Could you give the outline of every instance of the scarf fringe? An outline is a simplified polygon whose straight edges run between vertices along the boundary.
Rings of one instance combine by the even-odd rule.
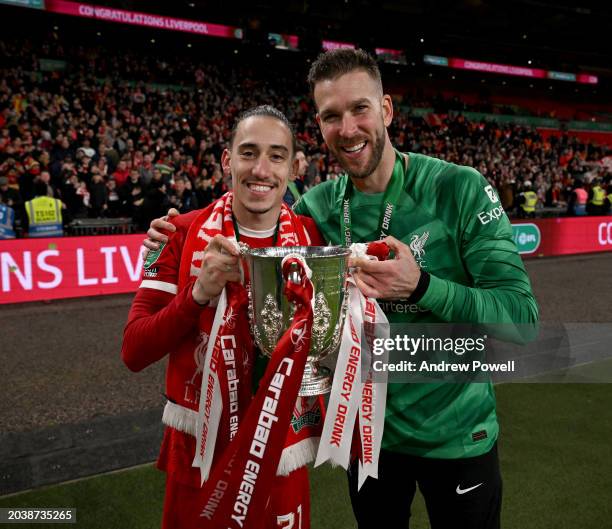
[[[196,411],[179,405],[169,401],[166,404],[163,412],[162,421],[164,425],[171,427],[179,431],[190,435],[194,437],[196,436],[196,422],[198,414]]]
[[[286,476],[295,470],[314,461],[318,448],[320,437],[309,437],[283,449],[276,476]],[[163,424],[184,433],[195,437],[197,412],[172,402],[168,401],[165,406],[162,418]]]
[[[288,447],[284,448],[281,457],[276,474],[278,476],[286,476],[295,470],[314,461],[317,453],[320,437],[308,437]]]

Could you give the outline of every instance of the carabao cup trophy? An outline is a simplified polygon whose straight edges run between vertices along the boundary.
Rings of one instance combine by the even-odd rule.
[[[350,250],[344,247],[334,246],[296,246],[291,247],[274,247],[243,250],[243,256],[246,261],[250,280],[248,284],[249,306],[249,316],[252,336],[264,355],[270,356],[283,333],[290,327],[296,307],[284,296],[284,281],[281,264],[285,256],[292,254],[301,255],[312,272],[311,280],[314,287],[313,320],[311,342],[299,395],[304,396],[312,396],[328,393],[331,389],[332,379],[330,369],[319,364],[324,358],[338,349],[340,342],[348,298],[346,292],[346,280]],[[288,281],[301,282],[297,269],[289,274]]]

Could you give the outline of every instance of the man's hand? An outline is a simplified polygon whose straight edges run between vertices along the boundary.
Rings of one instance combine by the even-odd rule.
[[[199,275],[193,286],[192,293],[194,300],[200,304],[204,304],[219,295],[225,286],[227,282],[240,281],[239,258],[239,252],[235,245],[226,238],[220,235],[216,235],[210,242],[205,250]]]
[[[157,218],[151,221],[150,227],[147,233],[148,238],[143,241],[143,244],[147,250],[155,250],[159,249],[160,243],[168,241],[168,237],[157,230],[166,230],[172,232],[176,231],[176,227],[167,220],[172,217],[179,215],[179,211],[174,208],[171,208],[166,216],[159,218]]]
[[[383,240],[395,254],[395,259],[383,261],[369,260],[362,258],[349,259],[349,265],[358,269],[352,274],[357,286],[365,296],[380,299],[393,299],[408,298],[414,291],[421,275],[421,271],[409,247],[393,237],[389,236]]]

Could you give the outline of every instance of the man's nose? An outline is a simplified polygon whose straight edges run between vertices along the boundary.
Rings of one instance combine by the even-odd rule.
[[[352,137],[356,131],[357,127],[356,126],[356,121],[353,116],[346,114],[342,118],[340,133],[339,132],[340,136],[348,138]]]
[[[269,160],[264,156],[260,156],[253,167],[252,172],[254,176],[261,178],[265,178],[271,176],[272,171],[271,170],[271,165]]]

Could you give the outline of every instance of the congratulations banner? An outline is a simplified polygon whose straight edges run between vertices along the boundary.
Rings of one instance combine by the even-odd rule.
[[[35,239],[20,239],[0,242],[0,304],[133,292],[139,285],[142,267],[142,234],[124,235]]]
[[[451,58],[442,56],[424,55],[424,62],[428,64],[466,70],[476,71],[533,78],[558,80],[576,82],[586,84],[598,84],[598,77],[590,74],[577,74],[565,72],[550,71],[542,69],[512,65],[501,64],[457,58]]]
[[[527,256],[550,256],[612,251],[612,216],[605,217],[586,217],[537,219],[521,221],[514,221],[512,226],[514,239],[521,254]]]
[[[46,0],[46,10],[51,12],[112,22],[192,33],[218,37],[242,39],[242,32],[240,28],[203,22],[132,11],[63,0]]]

